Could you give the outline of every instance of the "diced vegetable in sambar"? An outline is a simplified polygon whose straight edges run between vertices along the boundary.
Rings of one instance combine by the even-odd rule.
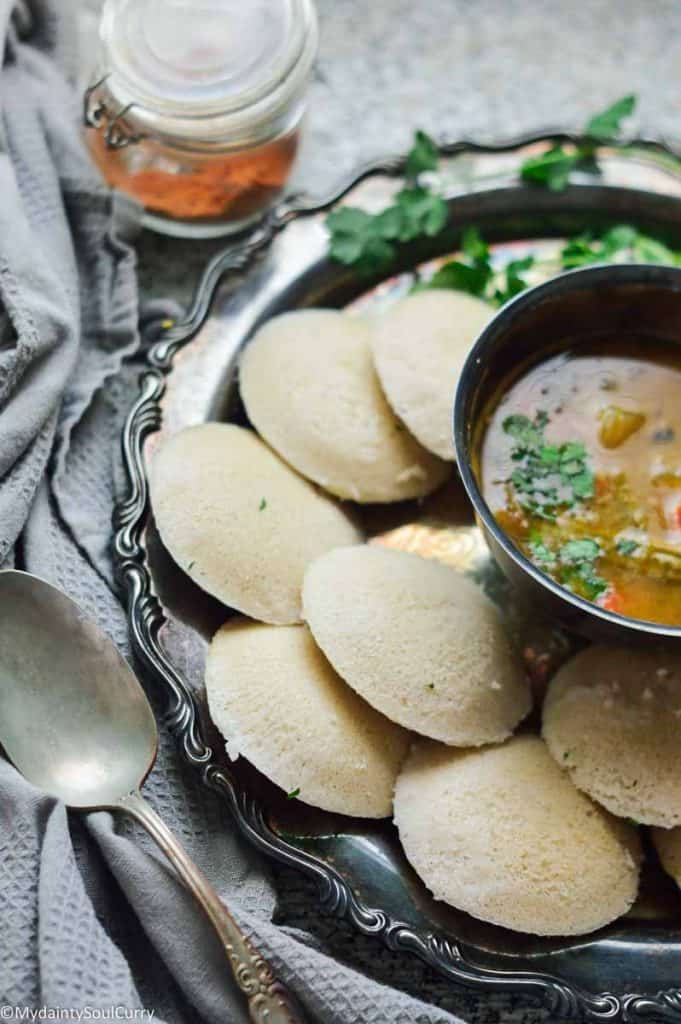
[[[639,412],[634,412],[615,406],[609,405],[599,413],[600,426],[598,435],[601,445],[608,449],[616,448],[623,443],[645,423],[646,416]]]

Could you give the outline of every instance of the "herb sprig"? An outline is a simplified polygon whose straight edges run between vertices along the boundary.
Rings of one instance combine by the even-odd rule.
[[[609,583],[596,571],[596,563],[603,553],[600,545],[595,539],[584,537],[570,540],[562,544],[556,551],[547,545],[537,530],[530,533],[529,548],[533,560],[539,567],[548,570],[565,586],[590,600],[595,600],[608,589]]]
[[[564,269],[571,269],[599,262],[637,262],[656,263],[668,265],[681,265],[681,254],[674,251],[656,239],[644,234],[631,225],[621,224],[611,228],[599,237],[587,232],[570,239],[561,251],[561,264]]]
[[[423,172],[437,169],[438,153],[436,144],[425,132],[417,131],[405,165],[406,186],[395,195],[393,203],[376,215],[355,207],[343,206],[331,212],[326,219],[326,226],[330,234],[330,256],[337,262],[354,267],[361,276],[371,276],[384,272],[392,266],[397,256],[397,245],[421,237],[432,237],[440,233],[447,221],[448,209],[443,197],[418,182]]]
[[[529,287],[525,275],[535,264],[534,256],[529,255],[521,259],[511,261],[498,271],[494,268],[489,247],[475,227],[469,227],[463,234],[461,244],[462,260],[448,260],[428,281],[418,281],[412,290],[449,289],[463,291],[499,306]]]
[[[594,476],[588,464],[586,451],[582,442],[566,442],[560,445],[547,444],[544,437],[544,430],[549,421],[547,414],[540,410],[533,421],[523,414],[510,415],[503,421],[503,430],[515,441],[510,456],[517,464],[508,481],[513,487],[518,504],[531,515],[554,523],[559,513],[594,495]]]
[[[562,191],[568,186],[572,172],[581,167],[597,170],[596,155],[596,144],[615,140],[619,137],[623,120],[633,114],[637,98],[633,95],[627,95],[617,100],[609,107],[590,118],[585,128],[586,142],[567,150],[564,145],[556,143],[543,153],[536,157],[532,157],[525,161],[521,169],[522,180],[547,188],[552,191]]]

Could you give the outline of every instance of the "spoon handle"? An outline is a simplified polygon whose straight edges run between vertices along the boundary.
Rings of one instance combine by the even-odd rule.
[[[275,978],[268,963],[242,932],[208,880],[189,856],[162,819],[137,790],[117,802],[116,807],[128,813],[143,826],[169,859],[181,879],[205,911],[224,947],[229,965],[237,985],[247,998],[250,1020],[256,1024],[304,1024],[302,1016],[289,990]]]

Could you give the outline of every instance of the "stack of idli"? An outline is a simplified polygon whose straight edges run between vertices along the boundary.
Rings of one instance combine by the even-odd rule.
[[[186,429],[162,444],[150,468],[151,501],[159,533],[171,556],[199,586],[248,618],[232,618],[214,636],[207,656],[206,685],[210,714],[233,757],[243,756],[286,793],[327,811],[370,818],[393,815],[408,860],[435,896],[485,921],[534,934],[577,935],[599,928],[629,910],[637,894],[640,851],[637,830],[624,818],[656,826],[654,837],[663,865],[681,883],[681,657],[594,646],[580,653],[556,673],[543,708],[543,735],[512,735],[531,709],[529,680],[497,610],[478,585],[445,564],[365,542],[345,499],[362,504],[420,498],[437,489],[450,473],[452,396],[467,352],[491,314],[487,305],[467,295],[432,290],[410,295],[372,320],[331,310],[308,310],[275,317],[255,332],[239,364],[241,395],[253,430],[217,422]]]

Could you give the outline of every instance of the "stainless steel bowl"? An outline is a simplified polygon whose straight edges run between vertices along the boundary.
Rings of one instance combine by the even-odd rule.
[[[617,265],[598,265],[565,273],[525,292],[503,307],[479,336],[464,365],[456,395],[454,413],[454,442],[460,474],[495,560],[523,597],[532,601],[570,629],[593,638],[621,642],[681,638],[681,628],[630,618],[601,608],[567,590],[531,563],[500,527],[483,496],[476,473],[481,418],[501,383],[520,364],[535,361],[559,338],[569,336],[572,345],[592,340],[595,332],[634,333],[664,338],[681,346],[681,268],[653,265]]]

